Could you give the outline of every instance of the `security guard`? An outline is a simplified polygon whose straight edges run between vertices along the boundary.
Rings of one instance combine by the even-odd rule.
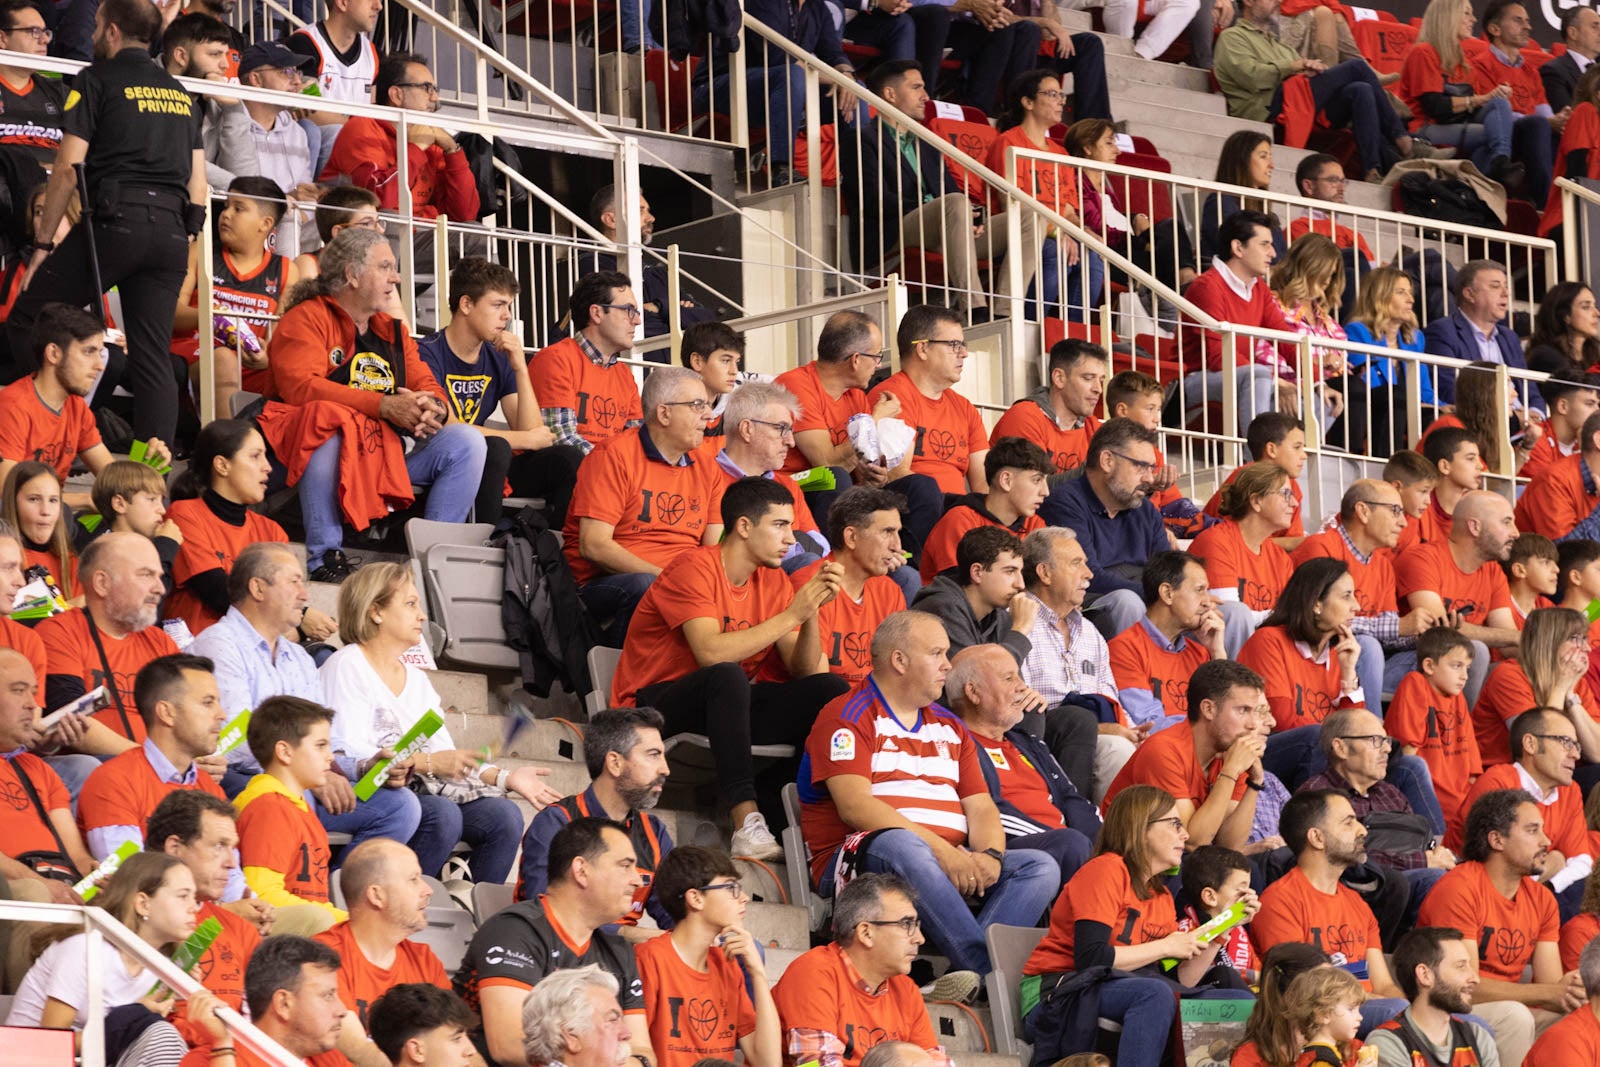
[[[102,287],[118,287],[127,330],[128,366],[124,381],[135,397],[133,430],[136,439],[172,441],[177,422],[179,394],[169,343],[177,298],[185,276],[190,238],[202,230],[208,190],[198,108],[188,91],[152,61],[150,45],[160,32],[161,10],[148,0],[101,0],[95,19],[95,62],[80,74],[63,110],[63,137],[48,184],[39,234],[53,235],[76,189],[75,164],[84,162]],[[13,357],[25,367],[33,351],[31,332],[45,302],[62,301],[84,307],[98,306],[86,227],[80,223],[56,248],[50,240],[37,243],[26,288],[13,307],[7,326]]]

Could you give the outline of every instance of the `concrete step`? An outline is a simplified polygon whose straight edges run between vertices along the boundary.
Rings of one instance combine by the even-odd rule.
[[[1108,85],[1114,102],[1118,90],[1130,84],[1166,85],[1199,92],[1210,92],[1210,76],[1208,72],[1184,65],[1146,60],[1135,56],[1108,54],[1106,58]]]
[[[966,1052],[951,1050],[952,1067],[1026,1067],[1021,1056],[976,1052]]]
[[[567,720],[545,719],[532,721],[504,712],[479,712],[457,704],[446,711],[446,723],[458,745],[463,748],[480,749],[488,746],[492,751],[524,759],[573,763],[582,766],[584,762],[581,727]],[[506,735],[514,723],[519,728],[508,743]]]
[[[1109,57],[1114,55],[1132,58],[1137,57],[1134,48],[1134,40],[1099,31],[1093,31],[1101,41],[1104,48],[1105,55]]]
[[[1139,82],[1129,82],[1112,93],[1113,112],[1119,119],[1124,117],[1124,109],[1129,102],[1135,103],[1142,102],[1167,105],[1176,108],[1216,115],[1227,116],[1226,98],[1219,94],[1177,88],[1172,86]]]
[[[961,1051],[983,1053],[992,1048],[993,1030],[991,1013],[987,1006],[964,1006],[947,1003],[928,1001],[926,1007],[940,1045],[950,1052]]]
[[[803,951],[810,947],[810,942],[807,913],[802,907],[789,905],[751,902],[747,907],[745,918],[746,929],[764,946]]]
[[[735,864],[740,873],[742,884],[752,902],[763,903],[791,904],[787,891],[787,869],[782,860],[770,861],[757,861],[735,858]]]
[[[460,748],[479,747],[486,742],[470,741],[455,733],[455,726],[465,716],[485,713],[488,705],[488,681],[483,675],[471,672],[440,669],[428,672],[429,680],[439,694],[447,725],[451,728],[452,738]]]
[[[804,949],[775,948],[765,949],[765,966],[769,983],[775,985],[789,965],[802,954]]]
[[[1160,136],[1146,131],[1146,127],[1154,126],[1181,132],[1185,131],[1222,140],[1238,130],[1254,129],[1270,136],[1273,129],[1266,123],[1257,123],[1230,117],[1223,111],[1219,113],[1212,105],[1200,110],[1188,110],[1189,101],[1200,100],[1200,93],[1171,93],[1172,99],[1153,99],[1159,92],[1159,87],[1149,87],[1146,94],[1113,97],[1113,111],[1119,121],[1126,121],[1129,132],[1147,135],[1160,146],[1163,142]]]

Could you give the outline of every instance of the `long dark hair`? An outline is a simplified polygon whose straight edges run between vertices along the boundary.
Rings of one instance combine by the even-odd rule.
[[[1216,182],[1251,188],[1250,171],[1250,158],[1261,144],[1271,144],[1271,137],[1255,131],[1241,130],[1229,135],[1219,153],[1215,177]]]
[[[255,424],[247,420],[229,419],[217,419],[205,426],[197,436],[188,468],[174,480],[171,493],[174,500],[195,498],[211,487],[215,476],[214,462],[216,458],[232,459],[245,445],[250,435],[257,432]]]
[[[1592,289],[1587,283],[1575,281],[1564,281],[1550,288],[1541,305],[1535,320],[1533,332],[1527,343],[1528,351],[1543,345],[1552,347],[1570,362],[1571,358],[1569,343],[1571,306],[1581,293]],[[1573,367],[1580,373],[1600,362],[1600,342],[1593,338],[1584,338],[1582,346],[1582,363]]]
[[[1053,70],[1038,68],[1025,72],[1013,79],[1007,89],[1006,98],[1006,109],[999,120],[998,129],[1003,132],[1021,124],[1027,116],[1022,100],[1035,98],[1043,81],[1047,79],[1053,79],[1059,81],[1061,76]]]
[[[1292,638],[1314,645],[1324,637],[1317,630],[1315,607],[1328,597],[1332,584],[1350,572],[1348,566],[1343,560],[1323,557],[1307,561],[1295,569],[1272,611],[1261,626],[1282,626]]]

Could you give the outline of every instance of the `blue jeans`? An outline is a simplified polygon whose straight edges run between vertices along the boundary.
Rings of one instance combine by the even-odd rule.
[[[359,801],[352,811],[338,815],[331,814],[315,797],[309,797],[316,815],[326,831],[351,834],[351,847],[373,838],[385,838],[404,843],[411,840],[417,831],[421,817],[421,809],[416,794],[405,788],[379,788],[368,801]],[[339,858],[348,853],[347,847]]]
[[[1508,100],[1496,98],[1483,106],[1473,117],[1473,122],[1447,125],[1427,125],[1416,131],[1417,135],[1437,146],[1457,147],[1457,158],[1470,158],[1478,168],[1486,173],[1495,157],[1511,155],[1514,117]]]
[[[1405,134],[1406,130],[1390,104],[1373,68],[1361,58],[1340,63],[1320,74],[1308,78],[1315,105],[1334,127],[1348,127],[1355,138],[1363,170],[1387,171],[1383,149]]]
[[[468,860],[474,882],[504,883],[509,876],[524,829],[521,813],[514,801],[504,797],[483,797],[461,805],[444,796],[419,796],[421,817],[417,830],[409,841],[424,874],[437,878],[457,842],[465,842],[470,848]]]
[[[600,629],[600,644],[621,649],[634,610],[654,580],[654,575],[641,573],[603,575],[595,578],[580,588],[579,594],[586,608]]]
[[[1277,391],[1272,369],[1264,365],[1246,361],[1251,355],[1242,339],[1239,344],[1239,361],[1234,371],[1234,384],[1237,394],[1238,433],[1243,437],[1254,415],[1277,409]],[[1184,417],[1187,423],[1197,417],[1206,403],[1222,403],[1222,391],[1225,387],[1224,371],[1191,371],[1182,381],[1186,407]],[[1219,427],[1214,432],[1225,433],[1231,428]]]
[[[464,522],[468,520],[481,478],[486,449],[485,439],[475,426],[452,422],[426,441],[421,441],[405,459],[408,476],[414,485],[431,486],[424,505],[424,517],[435,521]],[[314,451],[297,486],[306,534],[307,557],[313,571],[328,551],[342,547],[343,520],[338,501],[341,436],[330,437]]]
[[[987,974],[991,969],[983,931],[992,924],[1037,926],[1060,889],[1061,879],[1056,862],[1044,853],[1023,849],[1007,849],[1000,877],[984,898],[976,917],[966,899],[955,888],[938,863],[930,846],[910,830],[890,829],[873,838],[864,854],[864,868],[875,873],[893,873],[907,880],[918,891],[917,910],[929,942],[951,960],[951,968]],[[824,897],[833,896],[833,865],[830,861],[818,887]]]
[[[1120,1023],[1122,1027],[1118,1040],[1117,1063],[1153,1067],[1167,1062],[1172,1030],[1178,1016],[1178,1002],[1169,983],[1156,978],[1131,977],[1108,980],[1100,985],[1099,1016]]]
[[[1066,275],[1065,297],[1068,321],[1081,323],[1093,318],[1089,311],[1098,304],[1103,286],[1105,267],[1104,261],[1098,254],[1081,247],[1079,262],[1068,268]],[[1034,299],[1036,293],[1043,293],[1045,315],[1059,314],[1060,255],[1058,239],[1052,238],[1042,242],[1040,273],[1035,285],[1030,287],[1026,316],[1037,322],[1038,316]],[[1087,288],[1085,292],[1084,270],[1087,270]]]
[[[653,29],[649,17],[650,13],[648,0],[643,4],[638,0],[619,0],[617,7],[617,15],[620,22],[620,32],[624,51],[632,53],[640,50],[642,28],[645,51],[661,50],[663,46],[654,39]]]
[[[1077,829],[1067,827],[1023,836],[1008,838],[1007,849],[1020,849],[1044,852],[1054,859],[1060,872],[1061,886],[1065,885],[1082,865],[1093,855],[1093,842],[1089,836]]]
[[[804,126],[805,98],[804,72],[796,62],[768,67],[751,64],[746,70],[749,122],[752,130],[766,128],[768,156],[772,164],[788,165],[792,159],[795,135]],[[729,92],[731,60],[725,55],[718,55],[710,61],[724,71],[707,82],[698,78],[692,87],[691,106],[693,115],[703,115],[708,112],[731,113]]]

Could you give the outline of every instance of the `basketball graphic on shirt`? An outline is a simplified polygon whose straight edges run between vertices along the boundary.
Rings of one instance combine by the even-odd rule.
[[[928,451],[938,459],[948,461],[955,455],[958,443],[954,435],[950,431],[939,429],[929,429],[926,433],[926,444]]]
[[[1523,931],[1506,928],[1496,930],[1493,939],[1492,948],[1502,966],[1510,967],[1522,960],[1528,949],[1528,937]]]
[[[27,810],[31,802],[19,782],[14,781],[0,783],[0,798],[14,810],[19,812]]]
[[[1362,939],[1354,929],[1347,924],[1333,924],[1321,929],[1321,946],[1332,958],[1334,963],[1359,962],[1362,957],[1360,949]]]
[[[596,395],[589,400],[588,407],[592,422],[602,428],[611,429],[616,422],[619,411],[616,401],[603,395]]]
[[[1296,718],[1306,724],[1319,723],[1332,712],[1334,705],[1334,697],[1325,691],[1313,690],[1297,684],[1295,688],[1295,699],[1294,710]]]
[[[842,641],[843,653],[851,662],[857,668],[865,667],[870,661],[871,656],[870,652],[871,634],[866,632],[851,632],[843,634]]]
[[[720,1019],[720,1011],[715,1001],[709,998],[691,998],[687,1006],[686,1017],[693,1035],[702,1043],[710,1041],[716,1033]]]
[[[852,1023],[846,1023],[846,1059],[856,1058],[889,1038],[884,1028],[858,1026]]]
[[[682,520],[686,510],[685,498],[680,494],[674,493],[662,493],[656,496],[656,511],[661,521],[669,525],[678,525]]]

